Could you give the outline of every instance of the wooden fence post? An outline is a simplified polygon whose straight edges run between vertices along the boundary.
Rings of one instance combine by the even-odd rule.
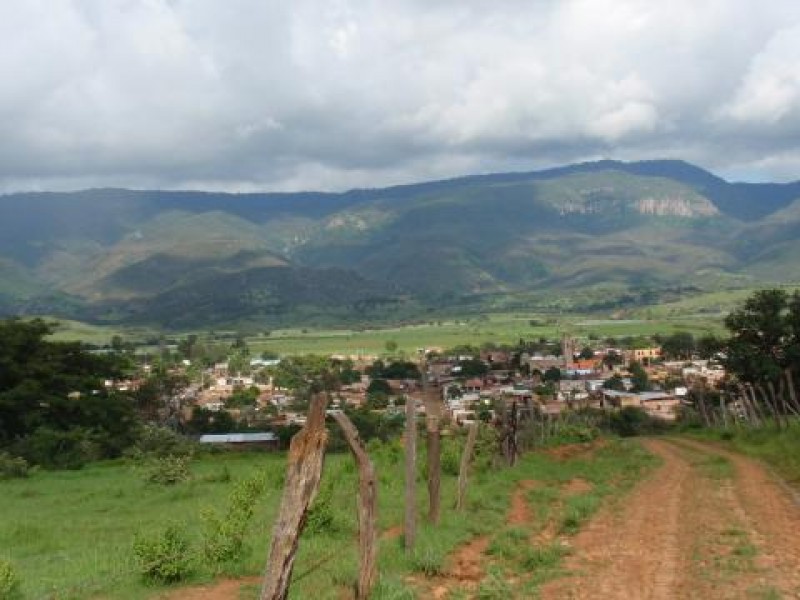
[[[464,450],[461,458],[458,482],[458,490],[456,504],[456,510],[461,511],[464,507],[469,469],[471,463],[478,432],[479,423],[476,422],[470,425]]]
[[[333,417],[341,428],[357,463],[359,475],[358,519],[359,529],[359,556],[360,560],[359,573],[356,591],[356,600],[364,600],[368,598],[376,578],[377,546],[377,482],[374,466],[367,453],[358,431],[349,418],[342,412],[338,411],[333,413]]]
[[[431,391],[427,376],[427,360],[423,359],[421,363],[422,373],[423,400],[426,414],[426,443],[427,459],[429,506],[428,518],[429,522],[435,525],[439,523],[440,513],[441,460],[441,435],[440,431],[441,399],[436,393]]]
[[[326,394],[318,394],[312,397],[305,426],[292,438],[289,451],[286,478],[282,499],[277,519],[274,526],[272,539],[260,596],[261,600],[285,600],[288,594],[292,571],[300,536],[305,526],[308,510],[318,491],[321,478],[327,434],[325,426],[327,399]]]
[[[800,403],[799,403],[794,383],[793,374],[791,369],[787,368],[785,371],[790,398],[793,411],[796,415],[800,415]]]
[[[405,509],[404,532],[404,543],[406,552],[410,553],[414,549],[416,529],[416,444],[417,433],[416,412],[416,403],[411,397],[407,397],[406,402],[405,454]]]

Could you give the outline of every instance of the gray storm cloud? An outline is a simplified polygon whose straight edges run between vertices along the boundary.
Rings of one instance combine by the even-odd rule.
[[[766,179],[800,178],[800,5],[794,0],[655,1],[601,0],[506,2],[265,2],[261,0],[7,0],[0,7],[0,189],[59,189],[106,185],[230,189],[333,189],[380,185],[485,171],[527,169],[601,157],[629,159],[664,157],[685,158],[727,175]]]

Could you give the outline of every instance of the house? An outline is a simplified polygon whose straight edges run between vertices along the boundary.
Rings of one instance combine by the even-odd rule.
[[[649,364],[654,360],[660,358],[661,354],[661,347],[649,347],[647,348],[639,348],[625,351],[624,355],[626,359],[626,362],[636,361],[643,364]]]
[[[277,435],[271,432],[261,432],[259,433],[238,433],[216,434],[205,434],[200,437],[199,443],[211,445],[217,447],[222,447],[234,449],[261,448],[271,450],[279,450],[279,439]]]
[[[484,382],[480,379],[474,378],[466,381],[463,385],[464,390],[467,392],[480,392],[484,387]]]
[[[678,396],[664,392],[642,392],[639,395],[642,408],[651,416],[667,420],[675,420],[677,416],[677,412],[678,408],[681,404],[681,400]]]
[[[645,392],[637,393],[625,391],[603,390],[603,397],[606,404],[621,408],[632,406],[645,410],[650,416],[666,420],[675,420],[678,408],[681,404],[681,397],[665,392]]]

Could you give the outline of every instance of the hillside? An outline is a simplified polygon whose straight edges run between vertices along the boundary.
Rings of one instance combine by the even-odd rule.
[[[328,318],[332,321],[383,320],[412,316],[425,309],[444,310],[457,304],[479,306],[505,298],[524,297],[535,304],[537,294],[564,293],[590,308],[658,297],[673,290],[708,291],[723,287],[800,278],[794,255],[800,246],[800,184],[740,184],[727,182],[695,166],[679,161],[620,162],[601,161],[536,172],[497,174],[342,193],[250,194],[141,191],[107,189],[68,193],[13,194],[0,197],[0,313],[42,312],[97,321],[137,321],[171,327],[253,320],[286,323]]]

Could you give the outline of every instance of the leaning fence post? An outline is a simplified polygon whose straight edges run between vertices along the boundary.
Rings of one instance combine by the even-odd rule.
[[[358,519],[360,568],[356,592],[356,600],[364,600],[368,598],[375,581],[377,556],[377,482],[374,466],[367,453],[364,445],[355,426],[345,413],[338,411],[333,413],[333,417],[341,428],[357,464],[359,475]]]
[[[468,474],[476,441],[479,424],[476,422],[470,425],[464,450],[461,459],[458,482],[458,491],[456,503],[456,510],[460,511],[463,510],[466,493]]]
[[[325,424],[327,396],[323,394],[318,394],[312,397],[305,426],[292,439],[290,445],[285,485],[277,519],[274,526],[269,555],[265,569],[260,598],[264,600],[283,600],[287,598],[293,568],[300,536],[305,526],[309,507],[317,494],[321,478],[327,434]]]
[[[406,400],[405,456],[405,506],[404,543],[406,552],[410,553],[414,548],[416,529],[416,443],[417,436],[416,403],[412,397],[408,396]]]

